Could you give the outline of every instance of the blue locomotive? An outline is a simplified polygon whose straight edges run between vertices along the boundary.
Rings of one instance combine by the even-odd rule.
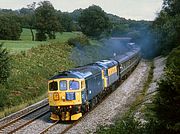
[[[75,68],[68,71],[61,72],[48,80],[48,96],[51,114],[51,119],[54,120],[63,120],[61,121],[78,120],[85,113],[89,111],[95,105],[106,95],[113,90],[115,86],[119,83],[120,80],[126,78],[129,73],[133,70],[140,60],[140,49],[135,49],[132,51],[120,56],[117,56],[111,59],[107,60],[98,61],[98,62],[87,65],[80,67]]]

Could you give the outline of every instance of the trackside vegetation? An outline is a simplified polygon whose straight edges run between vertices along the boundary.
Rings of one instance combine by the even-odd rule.
[[[8,77],[9,77],[10,65],[10,60],[7,50],[3,48],[2,47],[3,44],[1,42],[0,47],[0,64],[1,62],[0,67],[0,84],[6,82]]]
[[[37,99],[38,97],[43,96],[45,97],[47,92],[47,79],[59,71],[66,70],[73,67],[73,63],[68,58],[70,54],[72,47],[66,44],[54,43],[47,45],[41,45],[36,48],[33,48],[27,51],[22,52],[11,56],[11,68],[10,76],[7,80],[7,83],[3,85],[1,83],[0,86],[0,111],[9,111],[5,109],[7,109],[20,104],[25,103],[31,100]],[[4,116],[9,113],[3,113],[3,116],[1,113],[0,117]]]

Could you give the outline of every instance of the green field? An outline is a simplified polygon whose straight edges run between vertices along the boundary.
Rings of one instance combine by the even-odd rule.
[[[23,28],[23,32],[21,34],[20,40],[16,41],[8,40],[0,40],[0,43],[4,43],[3,46],[4,47],[8,49],[11,53],[17,53],[15,52],[25,51],[33,47],[37,47],[37,46],[42,44],[42,45],[46,44],[45,45],[56,42],[62,43],[66,42],[69,38],[74,37],[82,33],[74,32],[64,32],[61,34],[62,33],[57,33],[56,35],[56,39],[49,40],[45,41],[31,41],[32,39],[30,30],[28,29]],[[35,31],[34,29],[34,33],[35,35]]]

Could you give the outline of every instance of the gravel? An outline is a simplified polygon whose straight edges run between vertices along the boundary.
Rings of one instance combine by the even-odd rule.
[[[147,94],[154,92],[157,88],[157,84],[158,80],[163,76],[166,60],[166,58],[164,57],[158,57],[154,59],[154,65],[153,76],[152,83],[151,83],[147,92]]]
[[[155,58],[153,62],[154,62],[153,76],[152,81],[150,84],[145,96],[144,97],[144,102],[142,104],[135,113],[134,116],[135,119],[140,121],[142,125],[143,124],[147,122],[145,118],[145,114],[142,112],[140,111],[145,111],[141,109],[146,109],[146,104],[151,104],[153,100],[154,96],[157,92],[156,93],[158,85],[157,84],[159,80],[163,77],[164,71],[166,60],[166,58],[164,57],[158,57],[156,58]]]
[[[23,129],[18,130],[15,134],[34,134],[38,133],[37,134],[39,133],[44,129],[52,124],[52,123],[49,119],[50,115],[50,111],[49,113],[36,120],[27,126],[22,128]]]
[[[122,83],[120,87],[119,87],[105,100],[86,116],[76,125],[67,132],[67,133],[72,134],[77,134],[91,133],[95,132],[97,127],[101,125],[105,125],[112,124],[117,115],[119,116],[126,112],[132,103],[135,99],[137,94],[142,90],[143,84],[146,80],[148,75],[148,72],[150,68],[148,62],[147,62],[143,60],[140,63],[137,67],[135,71],[129,76],[127,80]]]

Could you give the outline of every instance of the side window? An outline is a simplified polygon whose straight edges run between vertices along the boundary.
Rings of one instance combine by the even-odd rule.
[[[54,82],[49,83],[49,89],[50,91],[54,91],[58,90],[58,83],[56,81],[52,81]]]
[[[64,81],[60,81],[60,90],[67,90],[67,81],[63,80]]]
[[[81,81],[81,88],[84,88],[85,86],[85,81]]]
[[[69,83],[69,89],[72,90],[78,90],[79,88],[79,82],[77,81],[71,80]]]
[[[104,71],[104,75],[107,76],[108,76],[108,69],[105,69]]]

